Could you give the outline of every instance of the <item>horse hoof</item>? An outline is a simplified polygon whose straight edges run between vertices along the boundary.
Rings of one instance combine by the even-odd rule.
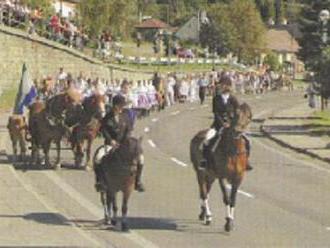
[[[115,219],[111,219],[111,222],[110,222],[112,226],[116,226],[117,222]]]
[[[201,213],[198,217],[200,221],[204,221],[205,219],[205,214]]]
[[[61,169],[61,165],[62,164],[58,163],[54,166],[54,170],[56,170]]]
[[[128,232],[129,230],[128,224],[126,223],[122,223],[121,227],[121,231],[124,232]]]
[[[225,231],[228,232],[232,231],[233,229],[233,220],[229,218],[226,218]]]
[[[212,216],[206,216],[205,219],[205,225],[209,225],[207,226],[211,225],[212,221]]]

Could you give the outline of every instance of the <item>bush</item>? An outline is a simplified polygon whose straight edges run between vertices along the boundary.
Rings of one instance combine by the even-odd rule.
[[[264,64],[268,65],[272,71],[276,71],[277,72],[281,70],[282,68],[280,67],[282,67],[278,59],[277,55],[273,53],[269,53],[269,55],[268,53],[264,60]]]

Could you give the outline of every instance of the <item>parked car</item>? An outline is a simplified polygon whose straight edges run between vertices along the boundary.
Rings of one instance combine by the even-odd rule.
[[[177,52],[177,56],[180,58],[194,58],[195,56],[191,49],[180,48],[175,52]]]

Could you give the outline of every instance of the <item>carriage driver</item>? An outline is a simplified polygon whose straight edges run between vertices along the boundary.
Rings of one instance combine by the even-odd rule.
[[[234,132],[237,123],[238,117],[237,111],[239,106],[239,103],[236,97],[232,95],[231,90],[232,83],[230,77],[223,77],[220,81],[220,91],[213,99],[213,105],[214,121],[211,127],[206,134],[205,140],[203,142],[203,158],[200,162],[200,169],[202,170],[206,169],[209,163],[210,155],[211,151],[210,150],[213,145],[211,145],[213,137],[214,139],[218,133],[222,136],[224,130],[226,129]],[[243,135],[246,141],[246,148],[249,157],[250,151],[250,142],[247,137]],[[249,162],[248,162],[247,166],[247,170],[253,170]]]
[[[110,112],[106,115],[102,121],[101,131],[105,139],[105,144],[110,146],[116,149],[120,144],[120,143],[124,138],[128,138],[131,134],[133,129],[133,124],[129,121],[129,117],[124,118],[122,114],[125,106],[126,106],[126,101],[124,97],[120,95],[116,95],[112,101],[112,107]],[[143,165],[143,157],[141,157],[139,163],[138,161],[135,189],[140,192],[144,192],[145,190],[143,185],[141,181]]]

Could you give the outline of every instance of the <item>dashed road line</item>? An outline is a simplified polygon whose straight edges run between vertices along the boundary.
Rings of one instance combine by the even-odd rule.
[[[241,194],[249,198],[253,199],[256,197],[254,195],[244,191],[240,190],[236,191],[240,194]],[[227,187],[226,185],[227,189],[231,189],[231,185],[227,185]]]
[[[330,231],[330,227],[326,227],[326,230],[329,231]]]
[[[148,141],[149,144],[152,148],[156,148],[156,144],[150,139]]]
[[[145,134],[146,133],[150,132],[150,128],[149,127],[145,127],[144,130]]]
[[[177,115],[181,112],[179,111],[174,111],[176,112],[173,112],[169,115],[175,116],[173,115]]]
[[[158,118],[154,118],[150,121],[155,122],[159,121],[158,120]]]
[[[185,163],[179,160],[174,157],[171,157],[171,160],[177,164],[183,167],[187,167],[188,165]]]
[[[191,108],[188,109],[192,111],[196,109],[195,107],[191,107]]]

